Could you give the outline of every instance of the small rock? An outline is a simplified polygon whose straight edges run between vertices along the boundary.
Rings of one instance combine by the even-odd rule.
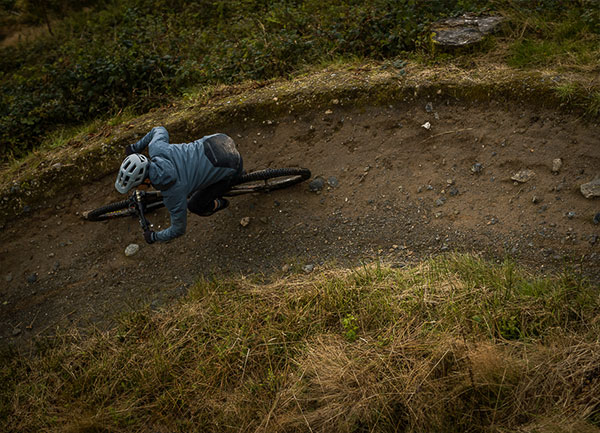
[[[60,266],[60,262],[56,261],[53,266],[53,270],[54,272],[58,271],[58,270]]]
[[[492,217],[488,223],[486,224],[490,225],[494,225],[500,221],[495,217]]]
[[[21,330],[18,328],[14,328],[12,332],[12,336],[15,337],[21,334]]]
[[[583,194],[585,198],[600,197],[600,178],[598,178],[588,183],[580,185],[580,190],[582,194]]]
[[[5,281],[7,282],[11,282],[13,279],[13,277],[11,273],[10,273],[5,276]]]
[[[267,224],[268,222],[268,218],[266,217],[260,217],[259,219],[261,223]]]
[[[597,243],[598,239],[598,235],[594,234],[595,235],[591,235],[589,239],[589,243],[592,245],[595,245]]]
[[[428,130],[432,129],[431,128],[431,126],[430,122],[425,122],[425,123],[420,126],[424,128]]]
[[[558,174],[562,166],[562,160],[561,158],[557,158],[553,160],[552,165],[552,173],[557,174]]]
[[[447,183],[448,186],[453,185],[455,184],[455,180],[453,179],[447,179],[446,183]]]
[[[566,213],[567,218],[569,219],[573,219],[575,217],[576,213],[572,211],[570,211]]]
[[[483,166],[481,163],[474,163],[472,167],[471,168],[471,172],[475,174],[478,174],[482,172]]]
[[[425,107],[426,112],[431,113],[433,110],[433,106],[431,102],[428,102]]]
[[[284,266],[283,264],[282,271],[283,273],[287,273],[290,269],[290,265],[289,264],[285,264]]]
[[[338,187],[339,186],[339,182],[337,178],[333,176],[330,176],[327,181],[328,185],[334,188]]]
[[[139,251],[140,247],[138,244],[134,243],[132,243],[127,246],[124,252],[127,257],[130,257],[134,255]]]
[[[318,192],[322,190],[325,184],[325,180],[321,177],[317,177],[309,183],[309,187],[310,191],[314,192]]]
[[[310,264],[303,266],[303,268],[302,268],[305,273],[310,273],[314,270],[314,266],[313,264]]]
[[[246,216],[247,217],[243,217],[240,221],[240,225],[243,227],[247,227],[249,225],[250,221],[250,217]]]
[[[427,185],[426,189],[428,190],[432,190],[434,189],[432,185],[428,184],[430,185]]]
[[[436,206],[441,206],[445,203],[446,199],[445,197],[441,197],[436,200]]]
[[[27,282],[31,284],[35,283],[37,281],[38,275],[37,273],[31,273],[27,278]]]
[[[328,115],[333,113],[333,111],[329,109],[325,111],[325,114]]]
[[[540,201],[539,197],[535,196],[533,196],[532,199],[532,203],[537,204],[540,202]]]
[[[452,186],[449,190],[449,191],[450,196],[455,196],[459,194],[459,190],[456,187]]]
[[[511,178],[513,180],[520,183],[524,183],[530,180],[535,177],[535,172],[532,170],[528,169],[524,169],[514,174]]]
[[[593,219],[594,224],[600,224],[600,212],[596,213]]]

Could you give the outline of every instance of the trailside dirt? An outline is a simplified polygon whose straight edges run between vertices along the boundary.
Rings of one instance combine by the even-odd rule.
[[[233,198],[230,208],[206,219],[189,214],[187,235],[167,244],[145,245],[136,219],[95,223],[82,220],[81,212],[124,198],[115,192],[113,176],[64,195],[47,209],[8,224],[0,232],[0,344],[24,343],[39,335],[51,335],[58,329],[75,325],[111,326],[118,314],[147,305],[157,308],[185,294],[188,286],[200,278],[222,273],[265,274],[295,271],[318,272],[320,266],[334,261],[347,266],[380,258],[400,265],[426,256],[455,251],[470,251],[501,259],[508,256],[543,273],[570,269],[600,281],[600,228],[593,219],[600,210],[600,200],[583,198],[578,186],[600,175],[600,127],[583,119],[529,106],[461,103],[440,96],[440,100],[358,109],[333,104],[317,112],[257,122],[250,118],[223,131],[236,140],[248,170],[270,167],[304,166],[323,179],[323,189],[312,192],[307,183],[270,194]],[[149,217],[157,228],[168,225],[168,213],[164,209]],[[535,175],[525,183],[513,182],[510,177],[527,168]],[[123,255],[126,245],[140,243],[140,251],[130,258]],[[170,131],[172,142],[190,141],[200,137],[181,136],[177,131]],[[553,160],[561,158],[559,172],[552,172]],[[239,223],[246,216],[251,220],[245,227]]]

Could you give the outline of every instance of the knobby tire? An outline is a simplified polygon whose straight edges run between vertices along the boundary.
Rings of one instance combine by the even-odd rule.
[[[256,192],[266,192],[286,188],[299,183],[310,178],[311,174],[310,170],[303,168],[282,168],[280,169],[266,169],[242,175],[236,184],[232,186],[231,190],[224,194],[226,196],[234,196]]]

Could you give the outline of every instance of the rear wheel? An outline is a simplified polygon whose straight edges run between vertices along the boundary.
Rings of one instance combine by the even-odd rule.
[[[300,168],[282,168],[280,169],[268,169],[257,171],[243,175],[239,180],[239,182],[228,191],[224,196],[234,196],[256,192],[266,192],[286,188],[299,183],[310,178],[311,174],[310,169]]]

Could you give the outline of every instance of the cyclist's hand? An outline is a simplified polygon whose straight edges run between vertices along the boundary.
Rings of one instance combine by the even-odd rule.
[[[144,238],[148,244],[151,244],[155,242],[156,240],[156,236],[154,231],[150,230],[146,230],[145,232],[144,230]]]
[[[133,150],[131,145],[127,145],[125,149],[125,152],[127,156],[131,155],[131,154],[135,153]]]

